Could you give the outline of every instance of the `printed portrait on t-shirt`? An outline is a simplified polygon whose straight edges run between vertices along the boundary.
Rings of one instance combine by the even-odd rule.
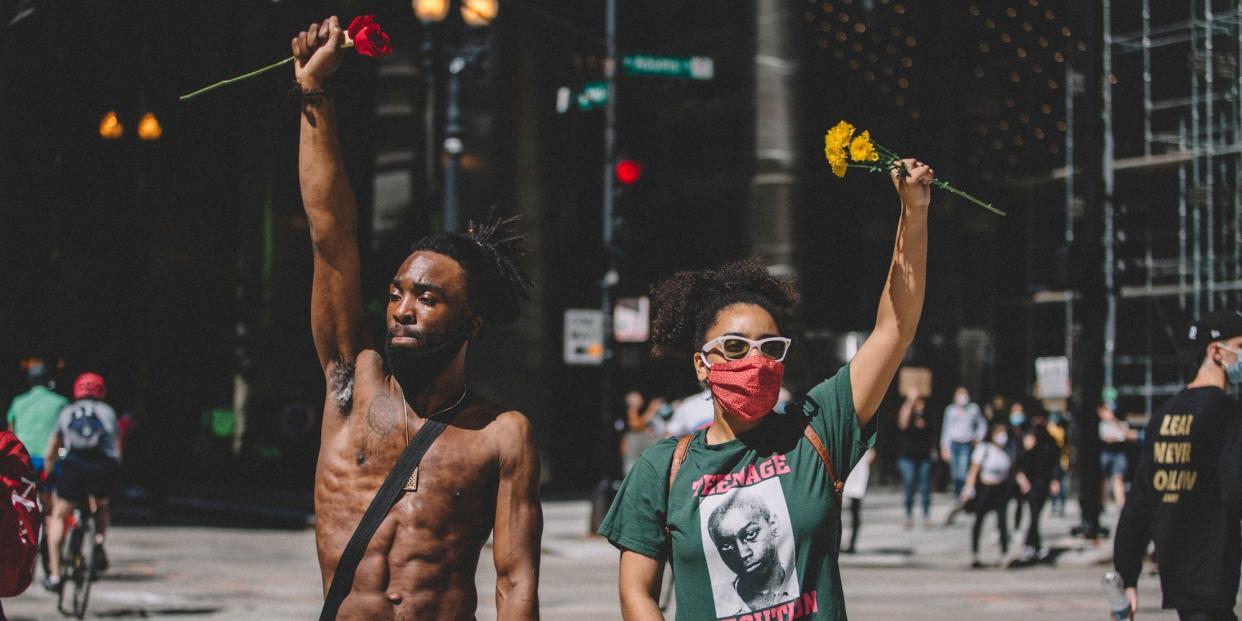
[[[713,589],[717,618],[734,618],[743,613],[765,610],[798,598],[800,594],[796,572],[794,536],[786,502],[779,478],[772,478],[751,486],[735,488],[726,493],[703,498],[700,509],[704,549]]]

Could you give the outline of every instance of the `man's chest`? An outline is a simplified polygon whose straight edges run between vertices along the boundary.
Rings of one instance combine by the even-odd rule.
[[[403,491],[393,510],[423,526],[436,527],[437,523],[452,520],[460,510],[488,514],[492,510],[499,464],[480,431],[450,424],[432,443],[412,472],[397,472]],[[365,510],[380,487],[393,470],[407,445],[417,437],[419,420],[412,424],[403,416],[389,421],[383,406],[372,405],[354,414],[333,441],[323,460],[316,496],[321,508],[332,506],[349,521]]]

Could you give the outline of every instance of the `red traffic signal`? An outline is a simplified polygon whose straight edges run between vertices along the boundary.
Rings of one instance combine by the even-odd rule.
[[[639,162],[629,159],[622,159],[617,162],[614,167],[614,174],[617,180],[620,184],[628,186],[636,183],[640,180],[642,173],[642,166]]]

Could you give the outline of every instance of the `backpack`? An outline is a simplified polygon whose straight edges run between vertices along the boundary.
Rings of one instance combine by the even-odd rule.
[[[31,583],[34,573],[35,561],[38,556],[38,544],[42,521],[37,494],[37,475],[32,469],[29,456],[25,448],[12,432],[0,430],[0,597],[13,597],[23,592]]]
[[[67,426],[68,434],[75,438],[69,448],[76,449],[95,449],[107,431],[107,427],[97,413],[95,404],[87,402],[72,405]]]

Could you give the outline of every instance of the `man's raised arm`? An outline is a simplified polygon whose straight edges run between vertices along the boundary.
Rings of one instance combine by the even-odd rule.
[[[930,202],[930,186],[934,172],[926,165],[911,158],[901,161],[908,172],[907,176],[892,175],[902,208],[895,245],[887,282],[881,296],[874,330],[855,356],[849,368],[854,404],[860,424],[867,425],[883,399],[907,349],[915,336],[923,306],[926,277],[927,230],[927,212]]]
[[[360,348],[360,323],[362,312],[356,205],[342,161],[337,135],[335,109],[332,100],[322,93],[329,79],[339,65],[345,35],[334,15],[322,24],[313,24],[292,40],[296,79],[303,93],[300,99],[299,179],[303,205],[308,219],[314,258],[311,319],[314,342],[322,367],[331,378],[338,363],[352,364]]]

